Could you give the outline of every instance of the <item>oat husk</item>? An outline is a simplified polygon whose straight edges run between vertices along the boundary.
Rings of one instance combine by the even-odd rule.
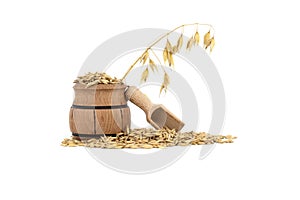
[[[93,73],[89,72],[83,76],[79,76],[75,81],[74,79],[74,83],[78,83],[86,85],[86,88],[90,87],[94,85],[103,84],[117,84],[121,83],[121,81],[115,77],[112,77],[105,73],[101,73],[97,72]]]
[[[137,129],[129,130],[128,133],[119,133],[114,136],[109,136],[84,140],[80,141],[73,138],[67,138],[62,141],[61,145],[67,147],[72,147],[81,146],[95,148],[108,148],[112,149],[131,148],[135,149],[139,148],[143,149],[158,148],[162,148],[176,146],[202,145],[204,145],[217,143],[221,144],[228,143],[233,143],[237,137],[230,135],[225,136],[221,135],[214,135],[203,132],[187,132],[181,133],[174,130],[164,129],[159,130],[149,129],[141,128],[143,129]]]

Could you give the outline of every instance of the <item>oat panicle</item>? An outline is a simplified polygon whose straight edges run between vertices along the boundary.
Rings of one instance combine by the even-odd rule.
[[[203,24],[195,23],[193,24],[185,24],[175,28],[159,38],[152,43],[142,54],[129,68],[124,75],[121,80],[121,81],[125,79],[127,75],[132,69],[139,60],[142,65],[144,65],[148,62],[148,66],[145,66],[145,69],[141,75],[142,82],[146,81],[149,75],[149,71],[149,66],[152,72],[158,71],[157,66],[158,64],[154,62],[154,59],[150,57],[149,50],[154,52],[152,49],[157,43],[165,39],[165,47],[162,52],[162,59],[164,63],[169,67],[175,68],[175,63],[174,56],[181,50],[184,43],[183,28],[189,26],[195,26],[197,29],[190,38],[186,42],[186,50],[191,51],[194,46],[199,46],[201,40],[200,37],[200,33],[197,28],[200,26],[208,27],[209,28],[208,32],[204,36],[203,42],[204,46],[204,49],[208,49],[209,46],[211,53],[215,45],[215,40],[213,35],[211,38],[211,30],[214,30],[210,24]],[[175,45],[172,45],[172,41],[169,40],[169,35],[181,28],[182,32],[181,34],[175,43]],[[167,85],[165,80],[166,74],[165,66],[160,65],[163,69],[164,74],[164,78],[162,82],[160,90],[160,95],[162,91],[167,91]],[[160,59],[155,55],[159,62],[161,65]]]
[[[148,47],[145,50],[129,68],[126,72],[121,79],[113,78],[106,74],[97,72],[93,73],[88,73],[84,76],[80,76],[73,82],[86,85],[86,87],[90,87],[99,84],[117,84],[122,83],[128,74],[134,67],[138,62],[145,67],[145,68],[141,75],[140,81],[145,83],[148,79],[150,73],[158,72],[158,66],[162,68],[164,75],[161,86],[160,91],[160,95],[162,91],[166,92],[169,84],[169,77],[165,69],[166,67],[170,67],[175,69],[175,62],[174,55],[181,51],[185,41],[183,35],[185,27],[196,27],[196,31],[192,35],[186,42],[186,46],[185,47],[187,51],[191,51],[194,46],[199,46],[201,40],[200,37],[200,32],[198,31],[198,27],[201,26],[209,28],[208,32],[204,35],[203,40],[204,49],[209,49],[210,53],[214,49],[215,43],[215,37],[211,34],[211,30],[214,30],[211,24],[206,24],[194,23],[192,24],[186,24],[179,26],[172,30],[168,32],[156,40]],[[152,48],[159,42],[165,39],[165,47],[162,52],[162,57],[163,63],[167,65],[167,66],[162,65],[160,59],[156,54]],[[178,29],[182,29],[182,32],[176,41],[172,41],[169,39],[169,35],[178,30]],[[149,68],[152,70],[150,72]],[[154,59],[153,54],[155,57]]]

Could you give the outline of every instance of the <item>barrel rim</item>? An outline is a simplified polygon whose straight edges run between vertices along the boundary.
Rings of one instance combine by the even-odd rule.
[[[100,84],[96,85],[86,88],[86,85],[78,83],[76,83],[73,87],[74,89],[89,90],[109,90],[124,89],[128,86],[123,83],[113,84]]]

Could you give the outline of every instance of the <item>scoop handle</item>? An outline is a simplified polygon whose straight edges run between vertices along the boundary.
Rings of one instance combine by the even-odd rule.
[[[149,98],[138,89],[137,87],[133,86],[129,86],[125,93],[126,98],[128,99],[137,106],[142,109],[145,113],[147,118],[149,118],[150,112],[151,109],[153,105]]]

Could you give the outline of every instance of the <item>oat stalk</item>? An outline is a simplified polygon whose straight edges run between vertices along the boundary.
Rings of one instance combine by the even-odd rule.
[[[214,28],[209,24],[191,23],[193,24],[184,24],[175,28],[172,30],[161,36],[149,45],[145,50],[133,63],[128,69],[120,80],[123,81],[138,62],[143,63],[143,66],[147,62],[149,62],[149,65],[153,72],[157,70],[155,62],[151,59],[149,55],[150,50],[161,64],[160,60],[153,50],[152,47],[164,39],[167,38],[166,46],[163,52],[163,57],[164,63],[168,62],[169,67],[174,67],[174,62],[173,55],[179,52],[183,44],[183,35],[184,27],[189,26],[196,26],[196,32],[192,36],[187,43],[186,49],[190,51],[192,47],[200,44],[200,35],[198,31],[199,26],[209,26],[209,31],[205,34],[203,42],[204,43],[204,47],[206,50],[210,46],[210,53],[214,47],[215,43],[214,35],[211,38],[211,31],[214,32]],[[168,36],[182,27],[182,32],[178,40],[176,45],[172,46],[171,42],[168,40]],[[164,80],[161,87],[161,92],[162,90],[166,91],[169,83],[169,78],[166,79],[168,76],[164,68],[162,67],[164,74]],[[146,81],[148,77],[149,71],[147,66],[142,75],[141,81]]]

